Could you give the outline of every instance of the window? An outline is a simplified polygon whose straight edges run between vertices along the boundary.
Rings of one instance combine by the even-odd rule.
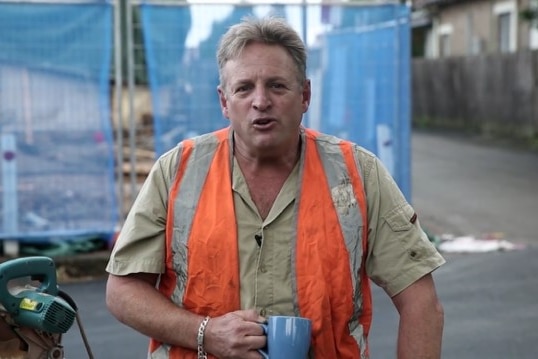
[[[517,26],[516,22],[517,8],[514,1],[507,1],[495,4],[493,8],[493,13],[495,17],[496,21],[497,47],[499,52],[512,52],[517,50]]]
[[[503,13],[498,16],[498,35],[497,33],[498,41],[498,47],[499,51],[505,53],[510,51],[510,33],[511,13]]]
[[[529,41],[529,45],[530,49],[538,49],[538,19],[532,22],[530,28]],[[538,0],[530,0],[529,6],[531,7],[529,8],[535,11],[538,11]]]
[[[452,39],[453,27],[451,24],[443,24],[439,26],[437,31],[438,35],[437,37],[438,41],[438,57],[446,57],[451,56],[451,43]]]
[[[446,57],[450,56],[450,35],[448,34],[441,34],[439,37],[439,57]]]

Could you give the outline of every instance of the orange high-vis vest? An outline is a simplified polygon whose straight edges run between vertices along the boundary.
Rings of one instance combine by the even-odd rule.
[[[312,319],[311,353],[315,359],[347,359],[368,358],[367,338],[371,321],[371,293],[364,265],[367,248],[367,216],[366,201],[360,167],[355,156],[354,144],[307,129],[303,129],[298,192],[296,196],[295,235],[291,240],[292,250],[292,280],[295,314]],[[180,153],[177,172],[170,190],[168,205],[166,236],[166,267],[159,283],[159,290],[179,306],[202,316],[216,317],[240,309],[240,287],[237,233],[232,187],[232,130],[227,128],[219,131],[183,141],[177,148]],[[165,344],[151,339],[148,358],[196,359],[197,351]]]

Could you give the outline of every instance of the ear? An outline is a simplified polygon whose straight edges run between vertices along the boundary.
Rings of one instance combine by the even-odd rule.
[[[306,79],[304,82],[302,92],[303,101],[302,99],[303,113],[304,113],[308,110],[311,99],[311,83],[310,79]]]
[[[225,92],[220,84],[217,88],[218,95],[221,108],[222,114],[225,118],[229,119],[228,112],[227,101],[225,93]]]

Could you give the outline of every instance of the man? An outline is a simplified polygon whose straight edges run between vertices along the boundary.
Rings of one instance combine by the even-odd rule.
[[[272,315],[296,315],[310,318],[313,322],[311,357],[326,359],[343,358],[368,358],[367,339],[372,313],[369,279],[384,288],[391,297],[400,315],[397,357],[402,358],[440,358],[443,312],[430,273],[445,262],[419,226],[416,215],[385,168],[374,155],[355,144],[301,127],[302,115],[307,111],[311,96],[310,82],[306,77],[306,50],[297,33],[280,18],[245,19],[222,36],[217,55],[220,77],[218,92],[223,115],[230,120],[230,128],[184,141],[158,159],[133,205],[116,243],[108,267],[107,303],[111,312],[122,322],[151,338],[148,358],[262,358],[257,350],[267,343],[259,323]]]

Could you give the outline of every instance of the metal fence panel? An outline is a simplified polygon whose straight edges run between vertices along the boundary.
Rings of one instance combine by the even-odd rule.
[[[153,112],[156,154],[161,154],[186,137],[224,127],[228,124],[222,117],[216,91],[219,81],[215,54],[219,38],[226,29],[246,15],[262,16],[272,13],[285,17],[306,41],[310,53],[309,74],[312,80],[313,98],[310,110],[305,116],[304,123],[308,126],[355,141],[378,155],[387,166],[406,196],[410,199],[409,143],[410,139],[409,76],[410,69],[409,8],[399,4],[338,5],[300,4],[285,5],[281,4],[205,4],[177,5],[146,2],[140,6],[145,47],[153,105]]]
[[[1,170],[0,239],[39,242],[96,237],[108,240],[114,232],[118,215],[114,174],[114,160],[113,137],[110,118],[110,86],[109,81],[112,47],[112,4],[100,1],[92,3],[78,3],[0,2],[0,120]]]
[[[410,109],[410,77],[409,12],[406,7],[381,5],[371,7],[335,8],[331,11],[345,13],[352,20],[337,30],[325,32],[317,55],[320,59],[311,70],[320,84],[319,111],[309,114],[310,124],[322,130],[356,142],[377,154],[387,167],[406,196],[410,198]]]

